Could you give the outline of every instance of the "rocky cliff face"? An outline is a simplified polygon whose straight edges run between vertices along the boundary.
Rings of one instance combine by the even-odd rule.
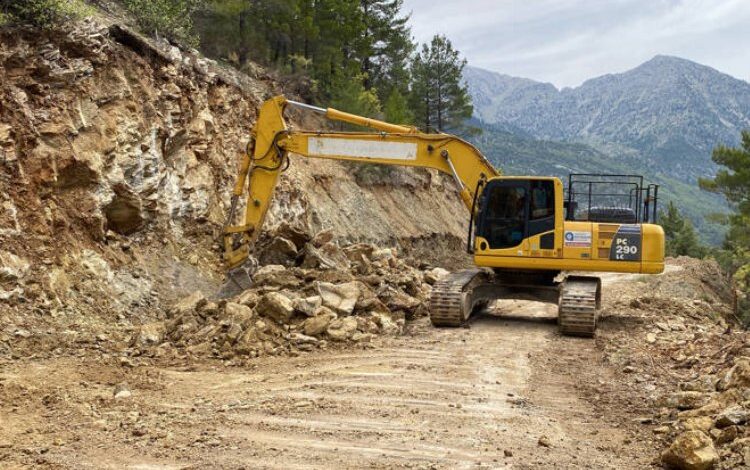
[[[78,325],[92,321],[132,322],[138,315],[149,316],[177,297],[200,288],[208,294],[223,277],[215,241],[224,219],[237,163],[261,101],[284,90],[261,69],[252,78],[223,68],[197,54],[145,39],[124,27],[90,22],[52,33],[18,29],[0,31],[0,303],[8,313],[1,326],[7,338],[23,328],[32,310],[54,325]],[[352,169],[333,162],[294,160],[292,168],[283,177],[267,227],[290,222],[313,234],[331,228],[337,239],[430,249],[434,240],[460,247],[465,212],[447,179],[431,173],[397,171],[388,177],[395,188],[376,184],[360,187]]]

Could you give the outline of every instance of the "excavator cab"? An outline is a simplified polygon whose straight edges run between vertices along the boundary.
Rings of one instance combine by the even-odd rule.
[[[573,270],[642,273],[658,273],[663,270],[664,248],[664,234],[660,226],[654,224],[657,211],[658,185],[644,185],[642,176],[628,175],[593,175],[571,174],[566,189],[556,177],[512,177],[500,176],[488,180],[479,194],[468,245],[477,265],[492,268],[497,272],[526,270],[556,272]]]

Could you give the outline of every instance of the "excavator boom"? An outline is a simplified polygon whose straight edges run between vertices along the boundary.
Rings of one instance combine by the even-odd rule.
[[[451,175],[458,184],[463,202],[470,209],[474,201],[474,194],[479,182],[501,175],[474,146],[452,135],[422,133],[413,127],[392,124],[347,113],[330,108],[324,109],[290,101],[282,97],[274,97],[262,105],[247,152],[243,159],[233,193],[232,207],[225,231],[225,261],[230,269],[244,262],[257,238],[270,205],[280,172],[287,166],[290,153],[303,157],[329,159],[377,164],[432,168]],[[372,129],[380,132],[328,132],[291,130],[283,119],[286,106],[297,106],[325,115],[328,119]],[[244,220],[241,225],[231,226],[242,196],[248,188]]]

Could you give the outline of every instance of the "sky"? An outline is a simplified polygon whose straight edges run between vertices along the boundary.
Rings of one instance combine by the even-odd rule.
[[[428,41],[435,33],[445,34],[471,65],[498,72],[552,83],[559,88],[577,86],[589,78],[630,69],[659,54],[677,56],[710,66],[740,79],[750,81],[750,0],[404,0],[404,10],[411,13],[412,34],[418,42]]]

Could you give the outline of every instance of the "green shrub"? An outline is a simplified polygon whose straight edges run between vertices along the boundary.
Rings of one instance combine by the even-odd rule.
[[[93,9],[81,0],[0,0],[0,24],[13,23],[27,23],[36,26],[46,28],[53,27],[66,20],[82,18],[93,13]]]
[[[133,14],[141,29],[148,34],[162,35],[191,46],[196,46],[199,41],[193,27],[193,15],[197,9],[204,5],[205,0],[124,0],[125,5],[129,12]]]

